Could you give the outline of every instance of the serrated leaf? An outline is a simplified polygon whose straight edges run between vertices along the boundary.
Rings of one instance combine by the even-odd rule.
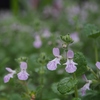
[[[83,34],[84,34],[88,37],[90,37],[95,39],[100,36],[100,30],[94,25],[92,24],[88,24],[84,26],[83,30]]]
[[[72,78],[72,77],[68,77],[63,79],[58,83],[57,88],[60,93],[64,95],[68,94],[72,94],[73,93],[73,89],[77,83],[78,81]]]
[[[52,87],[53,92],[59,95],[60,95],[59,90],[58,92],[57,87],[58,83],[53,83],[51,89]]]
[[[74,62],[78,64],[77,67],[76,73],[75,71],[76,76],[80,76],[84,74],[87,70],[86,65],[87,67],[87,63],[86,60],[84,56],[81,52],[78,52],[74,54]]]

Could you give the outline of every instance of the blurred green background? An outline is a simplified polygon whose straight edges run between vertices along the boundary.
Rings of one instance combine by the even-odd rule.
[[[5,69],[6,67],[10,67],[19,71],[19,63],[15,60],[21,57],[27,57],[28,59],[28,68],[27,70],[30,75],[28,80],[27,81],[29,90],[34,91],[40,89],[37,93],[36,100],[72,100],[74,94],[70,95],[61,95],[56,89],[56,88],[55,84],[61,80],[63,78],[70,75],[65,71],[65,66],[58,66],[57,70],[55,71],[51,71],[47,70],[46,65],[48,61],[53,59],[54,57],[52,53],[52,48],[55,47],[59,47],[62,55],[65,55],[62,46],[63,42],[60,38],[61,35],[71,34],[73,38],[76,41],[70,47],[72,48],[74,52],[80,51],[84,54],[86,58],[89,65],[95,70],[96,70],[95,65],[96,61],[95,60],[94,45],[95,47],[94,40],[90,38],[90,39],[86,37],[82,30],[83,30],[84,25],[89,24],[87,23],[94,24],[100,28],[100,0],[9,0],[8,6],[6,6],[6,0],[4,4],[3,5],[2,0],[1,0],[0,15],[0,100],[31,100],[24,94],[25,90],[25,86],[23,86],[20,84],[16,75],[9,82],[5,84],[3,81],[3,77],[8,73]],[[84,97],[80,96],[82,100],[100,100],[100,89],[96,89],[95,91],[93,87],[92,90]],[[44,86],[41,90],[40,81],[41,74],[39,71],[41,66],[43,66],[45,71],[44,76]],[[43,65],[39,63],[39,58],[41,58],[41,53],[46,55],[47,60],[44,65]],[[38,48],[34,46],[34,41],[36,40],[36,36],[39,36],[39,40],[41,41],[41,45]],[[80,84],[78,86],[79,90],[83,85],[84,83],[80,82],[82,81],[81,76],[79,76],[79,80]],[[97,41],[97,45],[98,51],[100,50],[100,46],[99,44],[100,40],[99,36],[96,40]],[[87,74],[90,79],[92,78],[91,74],[87,71]],[[42,90],[42,99],[40,95]],[[77,36],[72,34],[76,33],[78,35]],[[5,8],[4,6],[2,7],[5,3]],[[100,58],[99,56],[100,54],[97,56]]]

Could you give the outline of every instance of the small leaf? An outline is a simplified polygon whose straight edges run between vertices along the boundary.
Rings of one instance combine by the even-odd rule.
[[[76,54],[75,52],[74,58],[74,62],[78,64],[77,67],[76,73],[75,71],[76,76],[80,76],[84,74],[87,70],[87,67],[86,69],[87,64],[86,60],[84,56],[81,52],[77,52]]]
[[[84,26],[83,30],[83,34],[84,34],[88,37],[90,37],[95,39],[100,36],[100,30],[94,25],[92,24],[88,24]]]
[[[75,86],[76,85],[78,81],[72,78],[72,77],[68,77],[63,79],[58,83],[57,88],[60,93],[64,95],[68,94],[72,94],[74,92],[72,91]]]

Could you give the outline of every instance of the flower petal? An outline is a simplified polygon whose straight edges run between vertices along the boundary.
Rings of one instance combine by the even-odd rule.
[[[77,32],[73,32],[75,33],[71,33],[70,36],[74,41],[74,43],[79,42],[79,37]]]
[[[56,57],[60,55],[60,53],[59,48],[53,48],[53,55]]]
[[[20,68],[23,69],[27,69],[27,63],[25,62],[21,62],[20,64]]]
[[[35,41],[33,42],[33,46],[36,48],[40,48],[42,46],[42,42],[39,35],[35,36]]]
[[[9,74],[5,76],[4,77],[4,83],[5,83],[9,82],[10,78]]]
[[[68,63],[65,69],[66,71],[66,72],[70,73],[74,73],[77,69],[77,67],[72,63]]]
[[[48,62],[50,63],[47,64],[47,68],[50,70],[56,70],[57,66],[57,64],[61,64],[60,63],[56,58],[53,60]]]
[[[6,66],[6,70],[11,73],[14,71],[10,68],[8,67],[7,67]]]
[[[17,74],[19,80],[27,80],[29,75],[26,71],[22,71]]]
[[[89,85],[90,87],[90,83],[86,83],[81,89],[81,93],[83,97],[86,93],[86,90],[90,90]]]
[[[82,75],[82,79],[86,82],[88,82],[88,80],[85,75],[86,74]]]
[[[99,70],[100,68],[100,62],[96,62],[96,65]]]
[[[74,52],[72,50],[68,50],[67,54],[67,58],[73,58],[74,56]]]

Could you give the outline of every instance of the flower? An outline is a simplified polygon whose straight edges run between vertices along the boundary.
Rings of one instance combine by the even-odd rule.
[[[71,33],[70,36],[74,41],[74,43],[80,42],[79,41],[79,37],[77,32],[73,32],[75,33]]]
[[[81,91],[81,95],[83,96],[86,94],[86,90],[90,90],[90,87],[89,89],[91,82],[92,84],[92,81],[87,79],[85,75],[83,75],[83,80],[87,83],[80,89]]]
[[[61,58],[59,48],[53,48],[53,54],[56,58],[48,62],[50,63],[47,64],[47,68],[50,70],[56,70],[57,66],[58,63],[60,66],[60,60],[62,57]]]
[[[74,66],[78,64],[73,61],[74,54],[72,50],[68,50],[67,55],[67,62],[62,65],[66,65],[65,69],[66,71],[66,72],[70,73],[74,73],[77,69],[77,68],[78,67]]]
[[[5,83],[9,82],[10,78],[13,78],[13,76],[16,72],[16,71],[11,69],[11,68],[6,67],[6,70],[10,73],[4,76],[4,83]]]
[[[19,80],[27,80],[29,75],[26,71],[27,67],[27,63],[25,62],[21,62],[20,65],[21,70],[17,75]]]
[[[36,35],[35,37],[35,41],[33,42],[33,46],[36,48],[40,48],[42,46],[42,42],[39,35]]]
[[[51,35],[50,31],[48,29],[44,29],[42,36],[42,37],[47,38],[49,38]]]
[[[99,70],[100,68],[100,62],[96,62],[96,65]]]

